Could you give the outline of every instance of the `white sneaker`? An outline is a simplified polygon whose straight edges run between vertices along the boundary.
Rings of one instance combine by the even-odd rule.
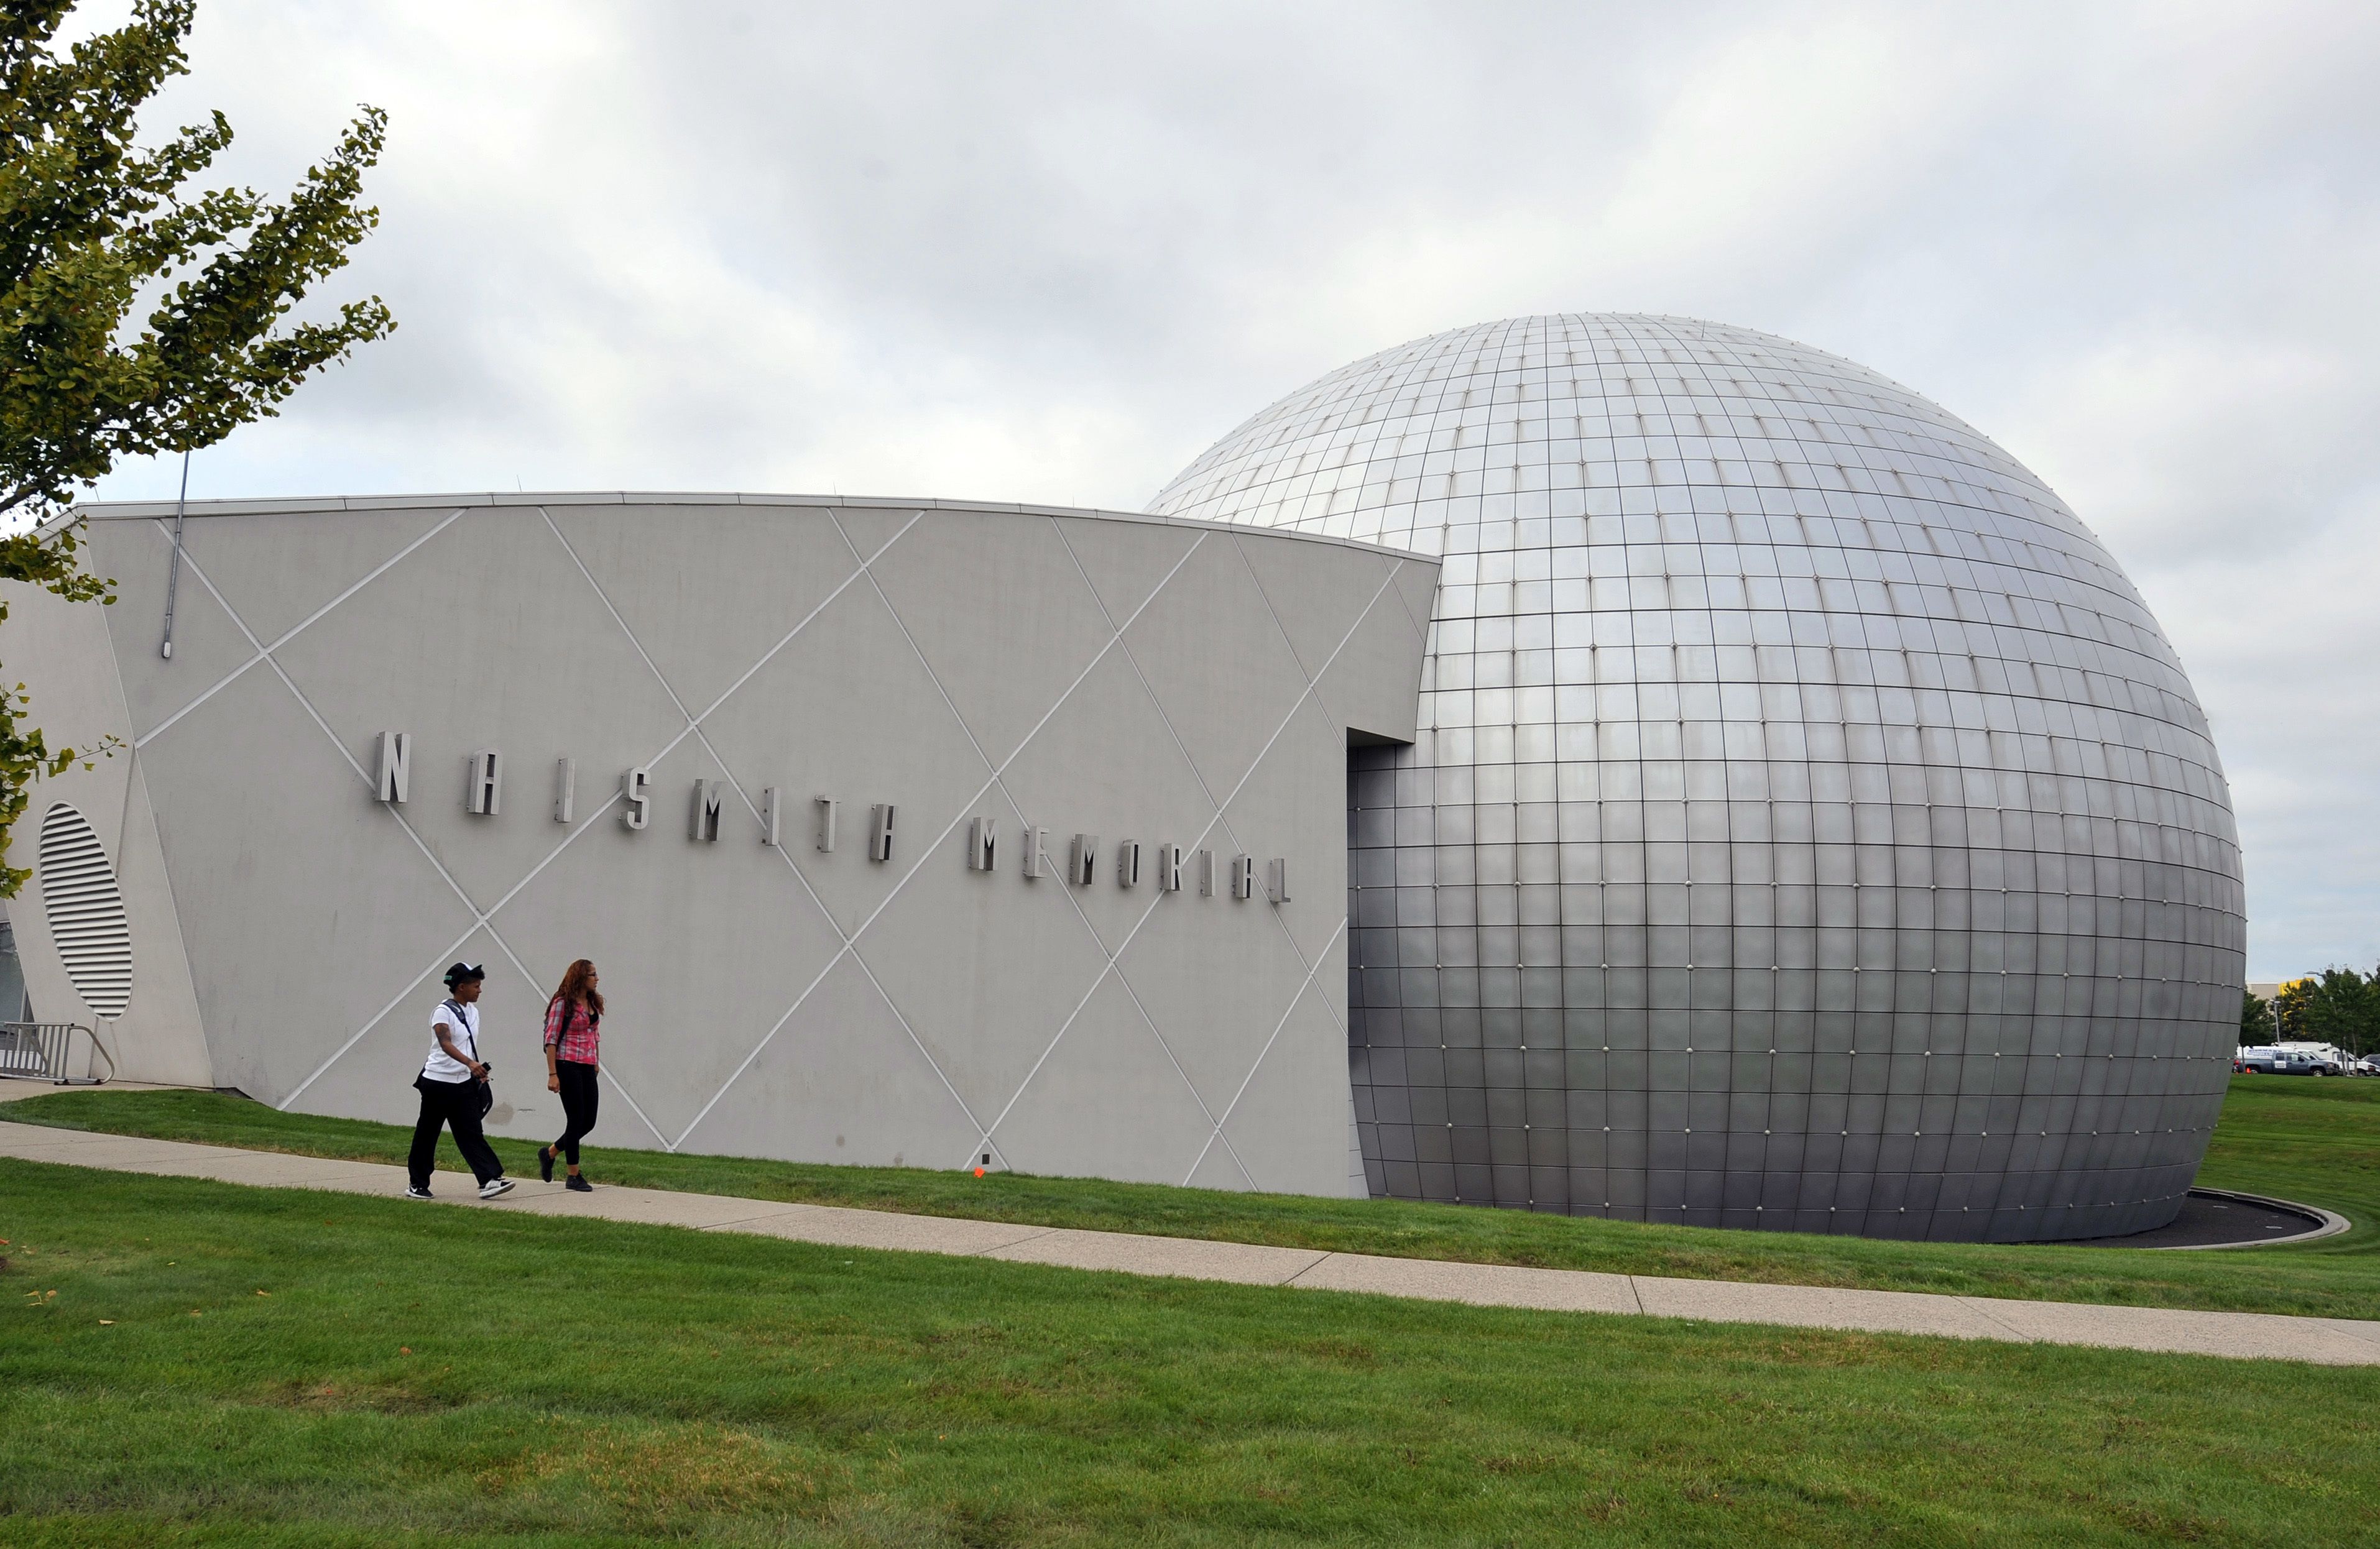
[[[480,1186],[478,1196],[483,1200],[492,1199],[509,1191],[515,1186],[514,1181],[507,1177],[498,1177]]]

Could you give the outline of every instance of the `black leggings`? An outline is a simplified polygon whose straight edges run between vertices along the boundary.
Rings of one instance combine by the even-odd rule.
[[[598,1067],[592,1064],[557,1059],[555,1065],[566,1123],[565,1131],[551,1149],[563,1156],[570,1167],[579,1165],[579,1143],[596,1126],[599,1102]]]

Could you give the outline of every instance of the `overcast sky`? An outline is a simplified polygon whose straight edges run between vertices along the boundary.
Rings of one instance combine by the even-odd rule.
[[[220,106],[239,133],[228,176],[284,188],[362,101],[391,112],[389,153],[369,186],[383,222],[337,290],[383,296],[401,329],[193,465],[193,496],[516,489],[735,490],[974,497],[1134,508],[1253,409],[1339,364],[1419,334],[1519,312],[1625,309],[1690,314],[1780,333],[1879,369],[1969,420],[2044,477],[2107,541],[2164,621],[2211,715],[2237,801],[2248,870],[2252,978],[2380,961],[2380,5],[1718,6],[965,6],[273,4],[202,0],[192,73],[158,109],[160,128]],[[171,496],[175,468],[127,466],[102,487],[109,497]]]

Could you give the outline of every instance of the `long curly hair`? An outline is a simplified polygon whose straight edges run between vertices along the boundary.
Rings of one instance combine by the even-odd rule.
[[[577,1001],[584,1004],[593,1017],[599,1018],[603,1014],[604,1005],[601,995],[590,986],[589,981],[595,974],[595,966],[589,960],[580,959],[570,963],[552,999],[556,1001]]]

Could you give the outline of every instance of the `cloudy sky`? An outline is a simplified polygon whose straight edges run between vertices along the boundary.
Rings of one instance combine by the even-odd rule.
[[[390,110],[390,151],[370,186],[383,222],[342,285],[389,301],[401,330],[193,465],[192,495],[628,488],[933,494],[1134,508],[1252,409],[1342,362],[1421,333],[1517,312],[1612,309],[1686,313],[1774,331],[1865,362],[1944,404],[2042,474],[2108,542],[2167,624],[2212,716],[2238,802],[2249,875],[2252,977],[2380,960],[2380,7],[2367,4],[1868,6],[854,6],[203,0],[190,77],[158,109],[159,127],[222,107],[240,133],[228,176],[284,188],[363,101]],[[170,497],[176,469],[126,466],[103,494]]]

